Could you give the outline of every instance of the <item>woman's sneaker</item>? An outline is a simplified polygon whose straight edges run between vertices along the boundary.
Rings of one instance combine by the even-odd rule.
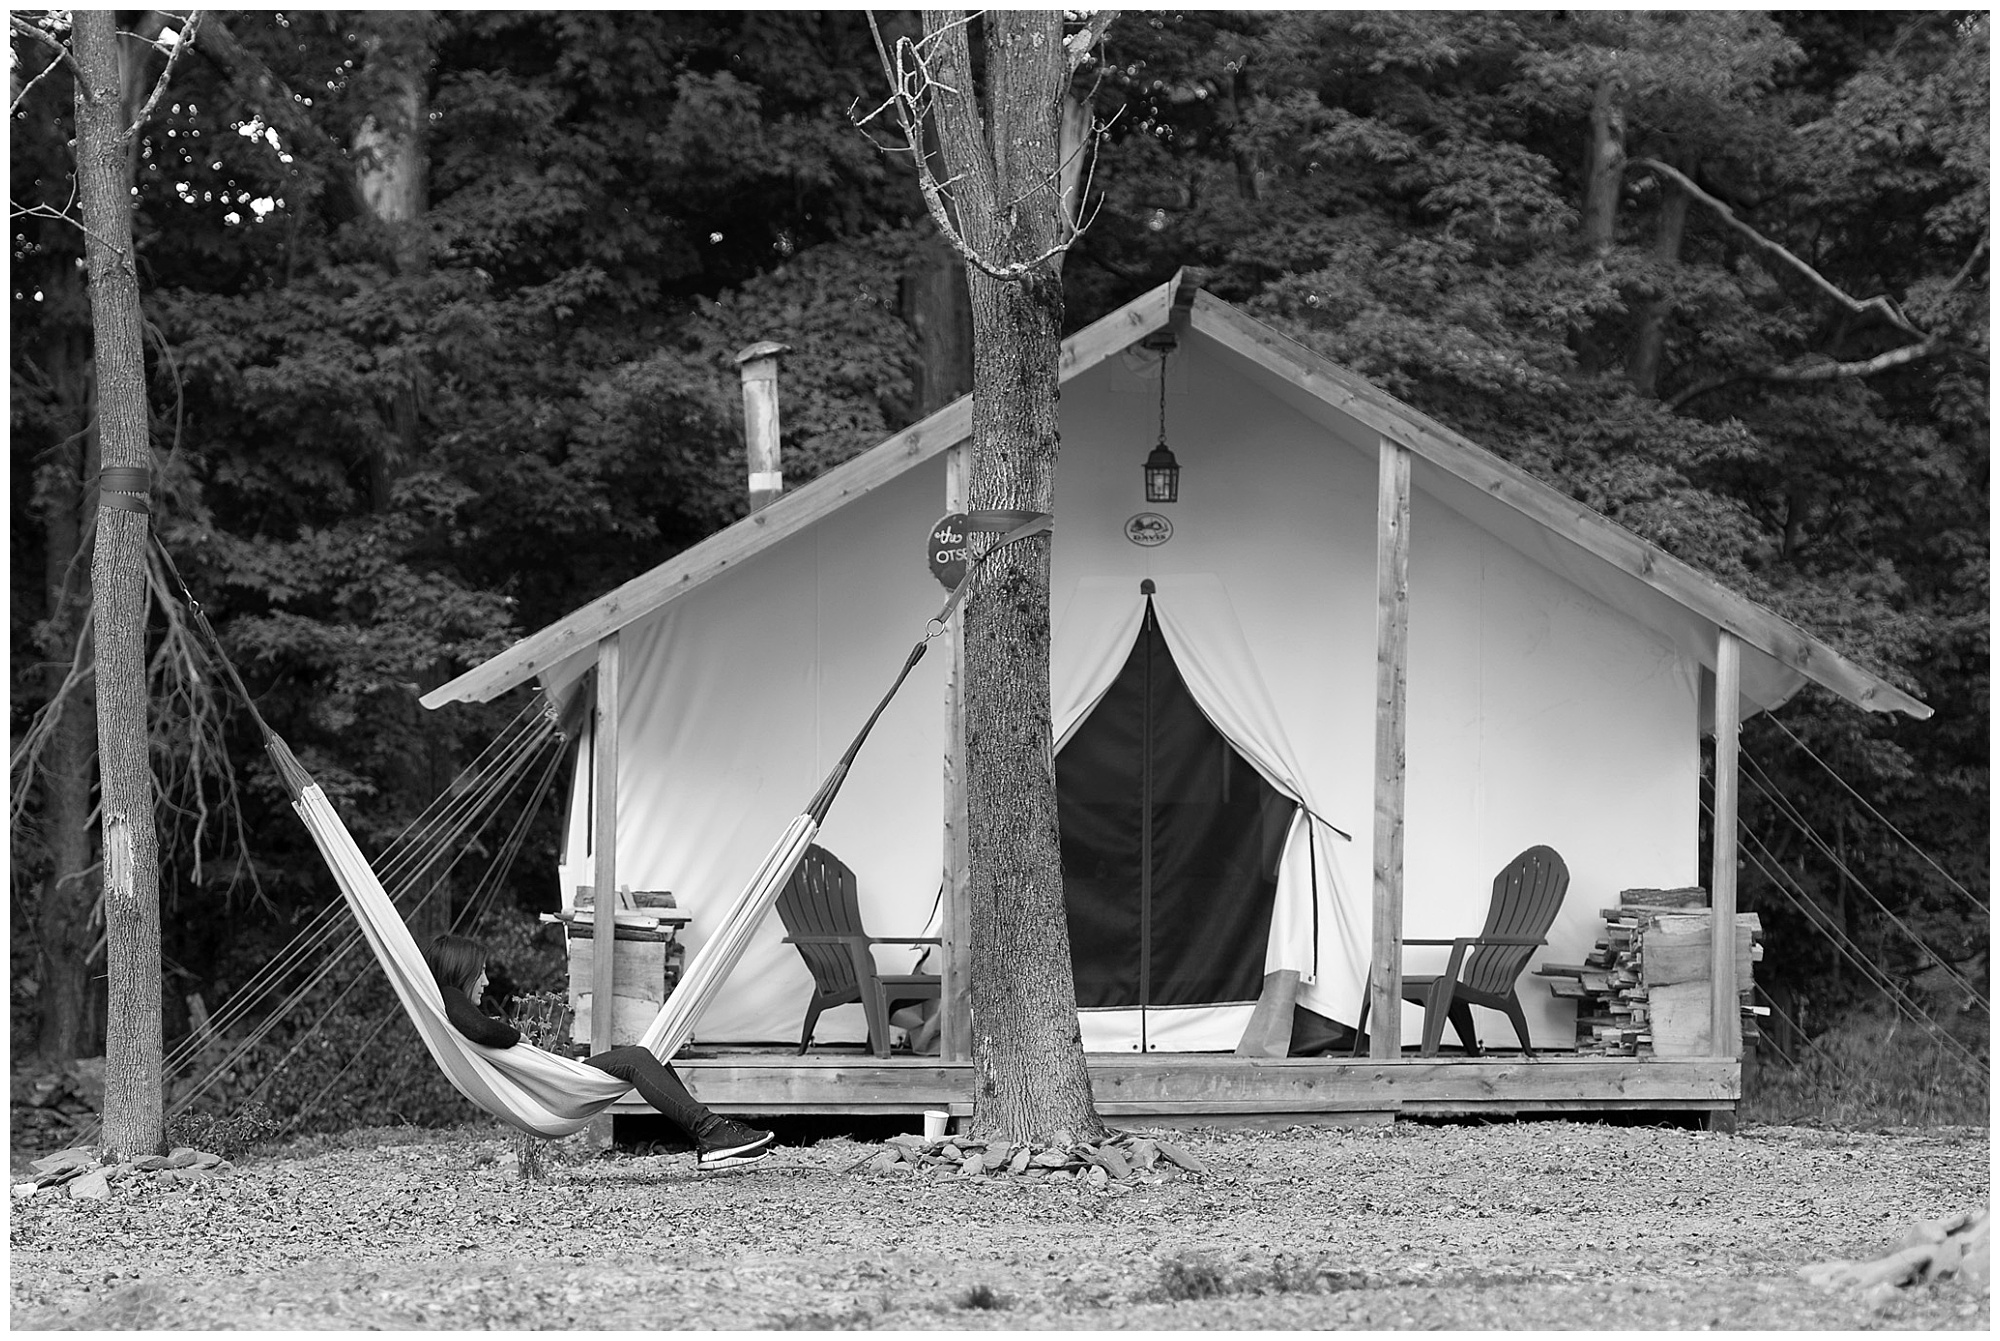
[[[775,1139],[774,1132],[755,1129],[729,1119],[718,1117],[698,1137],[698,1167],[705,1169],[737,1167],[764,1157]]]

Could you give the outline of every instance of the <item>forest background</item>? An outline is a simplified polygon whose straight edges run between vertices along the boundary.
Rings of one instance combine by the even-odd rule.
[[[1878,1004],[1884,982],[1947,1015],[1975,1004],[1983,1060],[1988,938],[1988,19],[1981,13],[1156,12],[1123,13],[1076,91],[1108,127],[1093,163],[1091,225],[1064,265],[1069,330],[1193,265],[1207,287],[1822,637],[1936,708],[1929,722],[1862,714],[1813,692],[1746,726],[1745,821],[1769,848],[1739,894],[1767,926],[1760,980],[1810,1033]],[[966,389],[963,299],[907,164],[855,126],[886,94],[861,12],[209,13],[133,150],[155,455],[155,525],[272,726],[287,738],[371,853],[402,832],[521,705],[421,710],[418,694],[744,514],[738,348],[782,340],[785,480],[796,487]],[[11,1039],[16,1060],[47,1071],[102,1052],[103,993],[86,610],[95,471],[89,312],[73,218],[72,89],[41,46],[14,35],[10,369]],[[153,763],[160,780],[167,1043],[182,1042],[338,895],[239,708],[223,700],[161,577],[155,612]],[[464,1117],[362,954],[324,981],[293,974],[303,999],[199,1101],[223,1111],[253,1100],[304,1128]],[[560,988],[558,952],[533,940],[533,912],[553,908],[554,806],[542,806],[504,882],[460,881],[420,918],[480,924],[522,988]],[[134,84],[158,74],[160,54],[133,38]],[[1791,736],[1854,785],[1844,791]]]

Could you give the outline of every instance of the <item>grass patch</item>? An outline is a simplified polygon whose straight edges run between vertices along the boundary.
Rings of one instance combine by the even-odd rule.
[[[1858,1012],[1803,1047],[1794,1067],[1762,1063],[1742,1109],[1745,1120],[1776,1125],[1815,1125],[1846,1129],[1887,1127],[1988,1126],[1990,1110],[1990,1052],[1982,1019],[1977,1030],[1955,1031],[1950,1035],[1891,1016]]]
[[[972,1310],[1003,1310],[1009,1306],[1008,1301],[990,1286],[984,1283],[978,1283],[973,1285],[960,1296],[957,1304],[961,1309]]]
[[[1363,1282],[1352,1273],[1328,1272],[1323,1259],[1276,1253],[1269,1263],[1226,1264],[1207,1254],[1189,1253],[1160,1262],[1159,1297],[1174,1302],[1220,1298],[1228,1296],[1315,1293],[1357,1287]]]

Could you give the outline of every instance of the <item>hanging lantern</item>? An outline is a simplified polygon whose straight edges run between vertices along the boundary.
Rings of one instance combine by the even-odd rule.
[[[1178,343],[1171,331],[1160,331],[1143,341],[1145,347],[1158,350],[1160,357],[1159,390],[1159,440],[1146,459],[1144,465],[1145,499],[1150,504],[1177,503],[1180,467],[1167,442],[1166,415],[1167,359]]]
[[[1180,468],[1176,459],[1163,438],[1148,455],[1144,464],[1145,498],[1148,503],[1177,503]]]

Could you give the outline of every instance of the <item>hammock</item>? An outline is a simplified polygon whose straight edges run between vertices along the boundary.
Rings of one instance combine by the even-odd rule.
[[[167,562],[199,629],[214,646],[221,664],[261,731],[268,754],[356,920],[427,1049],[450,1083],[475,1105],[517,1129],[542,1137],[560,1137],[581,1129],[631,1089],[631,1084],[589,1065],[524,1044],[498,1049],[471,1042],[450,1025],[431,969],[382,884],[330,802],[281,737],[264,722],[201,609],[168,557]],[[969,529],[1006,533],[969,568],[909,654],[896,679],[800,816],[792,821],[727,909],[716,931],[691,958],[680,981],[638,1041],[664,1061],[679,1051],[803,858],[868,734],[971,586],[977,567],[1007,544],[1050,529],[1052,518],[1040,513],[997,511],[970,514]]]

